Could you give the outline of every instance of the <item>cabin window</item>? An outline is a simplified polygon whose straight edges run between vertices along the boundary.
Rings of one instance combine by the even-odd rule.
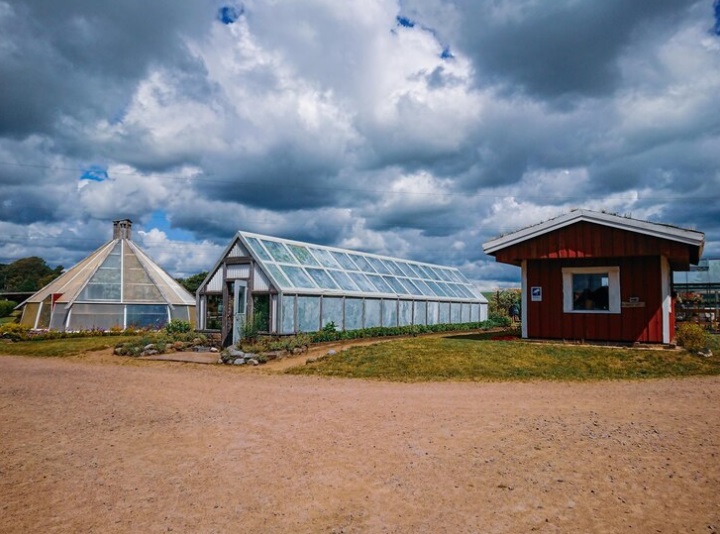
[[[562,268],[563,280],[564,313],[620,313],[621,304],[620,297],[619,266],[606,267]]]

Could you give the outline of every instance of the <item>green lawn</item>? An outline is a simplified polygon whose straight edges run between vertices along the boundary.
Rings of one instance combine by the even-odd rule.
[[[113,347],[118,343],[124,342],[136,339],[139,336],[98,336],[94,337],[84,337],[34,341],[23,341],[11,343],[5,343],[0,341],[0,355],[54,356],[71,356],[84,353]]]
[[[352,348],[321,359],[316,362],[291,368],[288,373],[297,374],[376,379],[407,382],[454,380],[459,381],[556,380],[589,380],[654,378],[720,374],[720,358],[717,350],[711,359],[690,354],[682,350],[606,347],[599,346],[532,343],[518,340],[510,341],[493,341],[488,334],[450,334],[442,337],[422,337],[405,339]]]

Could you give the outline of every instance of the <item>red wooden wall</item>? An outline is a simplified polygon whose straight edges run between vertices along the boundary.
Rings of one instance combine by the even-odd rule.
[[[658,255],[628,258],[531,260],[527,262],[527,287],[542,286],[542,302],[533,302],[527,297],[527,335],[532,338],[663,343],[662,316],[662,294],[661,259]],[[591,266],[620,266],[620,289],[621,301],[629,301],[630,297],[638,297],[639,301],[645,303],[644,307],[621,308],[621,313],[563,313],[563,292],[562,267],[587,267]],[[606,245],[593,241],[591,248],[603,249]]]
[[[691,247],[680,242],[667,240],[630,231],[582,221],[522,242],[497,251],[495,255],[497,261],[519,265],[522,259],[567,259],[613,257],[664,256],[668,258],[674,270],[689,270]]]

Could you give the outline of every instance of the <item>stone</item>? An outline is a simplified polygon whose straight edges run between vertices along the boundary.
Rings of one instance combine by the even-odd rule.
[[[233,361],[234,366],[235,365],[243,365],[246,363],[244,358],[238,358]]]
[[[210,352],[216,353],[219,352],[218,348],[216,347],[211,347],[210,350]]]
[[[144,352],[155,348],[155,345],[153,344],[149,344],[143,347]]]
[[[255,366],[256,366],[260,364],[260,363],[257,359],[253,358],[250,359],[246,362]]]
[[[327,355],[331,356],[337,354],[336,350],[332,349],[330,349],[327,354]]]
[[[226,349],[229,355],[233,356],[234,357],[241,357],[245,356],[245,353],[241,350],[233,346],[231,346]]]

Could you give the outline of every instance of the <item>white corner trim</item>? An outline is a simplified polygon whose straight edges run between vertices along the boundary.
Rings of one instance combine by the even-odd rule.
[[[521,336],[524,340],[528,338],[528,301],[527,270],[527,260],[522,260],[521,267]]]
[[[661,288],[662,310],[662,320],[663,342],[665,344],[671,343],[672,332],[670,330],[670,317],[672,313],[671,279],[672,273],[670,267],[668,258],[662,255],[661,260]]]

